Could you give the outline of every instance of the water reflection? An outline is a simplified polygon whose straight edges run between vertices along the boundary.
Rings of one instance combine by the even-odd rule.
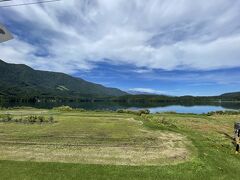
[[[176,105],[173,105],[164,107],[159,107],[149,108],[149,109],[151,113],[162,112],[171,112],[184,113],[188,113],[201,114],[210,112],[215,111],[227,110],[231,110],[232,109],[227,109],[220,106],[184,106]],[[139,109],[137,108],[136,108],[134,109]]]

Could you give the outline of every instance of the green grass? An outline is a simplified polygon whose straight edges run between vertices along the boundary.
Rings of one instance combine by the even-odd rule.
[[[97,144],[103,147],[113,145],[118,147],[122,145],[126,145],[132,147],[138,146],[143,147],[165,144],[165,141],[170,141],[178,136],[182,138],[183,143],[175,143],[170,147],[169,152],[174,153],[170,150],[178,147],[187,149],[188,155],[186,159],[182,160],[175,156],[176,160],[172,160],[173,156],[166,156],[165,158],[156,160],[153,167],[149,161],[135,161],[136,164],[124,165],[114,165],[116,159],[108,159],[102,163],[87,163],[87,159],[80,163],[81,157],[75,161],[68,157],[62,158],[56,158],[52,157],[56,162],[52,162],[51,157],[49,160],[33,157],[40,154],[32,154],[31,158],[23,156],[16,155],[19,161],[13,161],[10,156],[6,156],[4,148],[11,145],[1,143],[0,160],[0,175],[1,179],[237,179],[240,166],[240,155],[235,155],[231,137],[233,133],[233,123],[239,119],[240,115],[213,115],[213,116],[185,114],[163,114],[136,116],[129,114],[121,114],[109,112],[79,112],[75,111],[67,112],[63,112],[31,109],[23,110],[20,109],[8,112],[16,116],[34,114],[51,115],[59,122],[52,125],[26,125],[10,123],[0,123],[0,141],[10,141],[12,148],[16,154],[21,150],[22,146],[15,143],[24,141],[37,143],[41,152],[45,147],[52,150],[48,144],[54,143],[58,143],[63,150],[70,148],[70,146],[62,146],[68,144],[79,144],[83,145],[90,144],[94,146]],[[117,160],[124,164],[125,160],[118,158]],[[157,139],[158,136],[167,137],[166,139]],[[105,153],[111,154],[111,151],[105,151]],[[124,154],[125,150],[118,153]],[[52,156],[50,153],[45,156]],[[1,113],[6,113],[6,111],[1,111]],[[164,150],[159,147],[159,151]],[[73,153],[68,151],[65,153]]]

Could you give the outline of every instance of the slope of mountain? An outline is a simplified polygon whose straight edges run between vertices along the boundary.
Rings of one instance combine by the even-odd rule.
[[[230,96],[228,97],[232,96],[230,97],[236,96],[240,96],[240,92],[232,92],[231,93],[227,93],[220,95],[222,96],[226,96],[224,97]]]
[[[223,99],[230,100],[240,100],[240,92],[233,92],[229,93],[226,93],[221,95],[222,100]]]
[[[127,93],[115,88],[108,88],[98,84],[91,83],[79,78],[72,77],[68,75],[63,73],[51,72],[35,70],[25,65],[19,64],[10,64],[3,62],[5,61],[0,60],[0,95],[23,96],[50,96],[73,97],[98,97],[117,96],[126,95]]]

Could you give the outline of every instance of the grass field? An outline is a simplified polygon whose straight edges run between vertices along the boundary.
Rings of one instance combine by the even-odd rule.
[[[67,112],[52,110],[22,109],[17,109],[13,110],[1,110],[0,114],[10,114],[14,117],[23,117],[31,115],[53,116],[56,122],[51,124],[28,124],[9,122],[0,122],[0,179],[237,179],[240,166],[240,155],[235,155],[234,147],[232,143],[233,126],[233,122],[240,119],[240,115],[214,115],[210,116],[202,115],[162,113],[138,116],[130,114],[109,112],[97,112],[91,111],[83,112],[74,110]]]

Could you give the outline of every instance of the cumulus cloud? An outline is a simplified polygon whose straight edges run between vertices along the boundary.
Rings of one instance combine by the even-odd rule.
[[[204,1],[198,0],[194,1],[190,0],[151,0],[147,1],[139,0],[63,0],[56,3],[42,5],[38,5],[1,9],[0,16],[0,20],[9,26],[14,33],[15,40],[0,45],[1,52],[0,58],[10,62],[23,63],[30,65],[38,69],[61,71],[69,73],[73,73],[79,70],[91,70],[100,62],[104,62],[112,64],[128,64],[136,66],[139,70],[158,69],[170,70],[181,69],[188,70],[192,69],[201,70],[209,70],[225,68],[240,67],[240,1],[232,0],[214,0]],[[30,2],[21,0],[17,2]]]

